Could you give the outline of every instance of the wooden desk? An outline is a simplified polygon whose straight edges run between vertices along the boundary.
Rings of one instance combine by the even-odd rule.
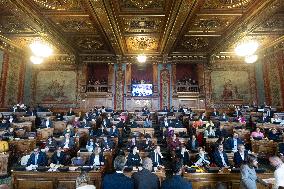
[[[52,114],[52,112],[37,112],[38,117],[44,118],[45,117],[51,116]]]
[[[54,128],[45,128],[43,129],[37,129],[37,140],[46,140],[51,136],[53,136]]]
[[[32,140],[28,139],[24,140],[25,139],[19,139],[21,140],[17,140],[9,141],[9,149],[13,150],[18,153],[22,153],[26,151],[30,152],[31,151],[34,149],[35,149],[36,145],[36,139],[30,139]]]
[[[32,126],[34,127],[35,125],[35,121],[36,117],[34,116],[29,116],[27,117],[20,117],[16,118],[19,120],[17,121],[24,122],[32,122]]]
[[[259,128],[264,129],[273,129],[274,128],[278,130],[283,130],[284,128],[284,126],[278,125],[280,124],[265,123],[257,123],[257,125],[255,125]]]
[[[104,152],[103,153],[103,154],[105,158],[105,170],[111,170],[112,166],[113,156],[112,151],[106,151]],[[87,163],[88,163],[88,161],[92,153],[93,152],[82,152],[78,151],[77,153],[77,157],[79,157],[83,158],[84,162]]]
[[[76,187],[76,178],[80,175],[80,171],[58,172],[45,172],[23,171],[12,171],[12,183],[13,189],[32,189],[30,188],[37,189],[56,189],[60,187],[62,187],[68,189],[75,189]],[[101,183],[102,179],[103,171],[89,171],[88,175],[90,179],[90,183],[88,184],[93,184],[99,189],[101,188]]]
[[[11,126],[15,129],[23,129],[27,132],[31,132],[32,122],[28,121],[24,122],[18,123],[12,123]]]
[[[139,132],[145,135],[146,134],[148,133],[148,135],[149,133],[152,138],[154,135],[154,131],[155,133],[154,128],[131,128],[131,132]]]
[[[7,169],[8,165],[9,153],[2,154],[1,152],[0,157],[0,176],[5,175],[7,175]]]
[[[261,156],[272,156],[276,154],[277,152],[278,143],[273,141],[265,140],[251,140],[252,150],[255,153],[259,154]]]
[[[66,128],[66,122],[62,121],[54,121],[53,123],[54,133],[58,134],[59,133],[63,133]]]
[[[172,128],[174,131],[174,133],[178,133],[176,134],[183,132],[187,133],[187,128]],[[163,134],[166,130],[166,128],[163,128]]]

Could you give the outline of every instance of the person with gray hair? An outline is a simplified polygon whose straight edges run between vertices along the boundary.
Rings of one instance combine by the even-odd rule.
[[[114,167],[116,171],[115,173],[105,175],[102,182],[102,189],[113,189],[111,188],[120,189],[134,189],[134,183],[133,179],[128,177],[123,174],[124,167],[126,163],[126,159],[124,156],[120,155],[116,157],[114,161]]]
[[[284,187],[284,165],[282,161],[279,157],[275,156],[273,156],[269,158],[270,164],[277,169],[275,171],[274,173],[275,181],[273,188],[275,189],[277,189],[281,186],[282,187]]]
[[[148,157],[147,157],[143,159],[142,164],[143,169],[140,171],[133,174],[132,177],[134,180],[134,188],[137,189],[146,189],[144,188],[151,189],[159,189],[160,187],[160,182],[158,176],[151,172],[153,168],[153,164],[151,159]]]
[[[90,179],[86,172],[82,172],[76,180],[76,189],[95,189],[97,188],[93,185],[89,185],[88,183],[90,180]]]

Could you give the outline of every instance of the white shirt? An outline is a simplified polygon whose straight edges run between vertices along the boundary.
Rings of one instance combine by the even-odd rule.
[[[78,187],[75,189],[96,189],[96,187],[92,185],[86,185]]]
[[[65,144],[63,148],[69,148],[69,139],[66,139]]]
[[[237,151],[237,139],[233,138],[234,146],[232,150],[233,151]]]
[[[30,157],[30,155],[26,155],[22,157],[21,160],[20,164],[23,166],[26,166],[28,161]]]
[[[244,155],[245,157],[244,153],[240,153],[240,155],[242,159],[243,161],[244,159]]]
[[[221,156],[223,166],[227,167],[227,165],[224,158],[222,151],[220,154],[220,158]]]
[[[93,165],[100,165],[99,155],[95,155],[95,156],[94,160]]]
[[[280,186],[284,187],[284,164],[281,165],[276,169],[274,173],[275,181],[274,189],[278,189],[279,185]]]

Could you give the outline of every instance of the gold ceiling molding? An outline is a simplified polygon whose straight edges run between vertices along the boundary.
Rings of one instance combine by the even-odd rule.
[[[156,37],[146,36],[136,36],[132,37],[128,37],[126,38],[128,49],[129,47],[129,51],[144,51],[157,50],[158,44],[158,39]]]
[[[33,0],[40,8],[48,10],[80,10],[81,8],[80,4],[78,0]]]
[[[163,9],[166,0],[118,0],[121,1],[121,8],[124,9],[134,8],[142,10],[149,9]]]
[[[200,49],[204,49],[204,48],[209,46],[209,42],[208,38],[204,37],[189,37],[188,39],[184,39],[181,43],[182,46],[188,50],[193,51],[199,50]]]
[[[94,51],[98,50],[103,47],[103,43],[99,40],[97,38],[91,37],[78,37],[76,40],[76,42],[78,46],[79,47],[83,50]]]
[[[204,4],[203,8],[208,9],[219,9],[217,8],[223,9],[243,8],[246,8],[249,4],[251,1],[255,1],[253,0],[206,0]]]
[[[190,27],[188,33],[201,32],[221,32],[225,30],[236,18],[236,16],[227,16],[221,15],[223,16],[219,16],[213,15],[215,16],[209,15],[211,16],[203,15],[202,16],[198,16]]]
[[[156,32],[160,32],[162,20],[164,18],[158,17],[126,17],[122,18],[122,19],[124,27],[123,25],[125,32],[134,33],[143,33]]]
[[[1,20],[0,18],[0,33],[17,33],[15,34],[22,33],[32,33],[33,31],[30,27],[28,23],[23,22],[16,17],[14,16],[3,16]]]
[[[84,16],[61,16],[59,17],[51,17],[50,19],[57,25],[65,32],[73,33],[80,32],[90,32],[93,34],[98,34],[98,33],[95,29],[92,22],[88,17]]]

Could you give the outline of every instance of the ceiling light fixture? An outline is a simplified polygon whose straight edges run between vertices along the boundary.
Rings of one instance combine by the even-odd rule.
[[[258,49],[259,45],[257,41],[252,41],[254,40],[250,41],[243,42],[237,45],[235,49],[235,53],[239,56],[248,56],[253,55],[256,51]]]
[[[245,62],[249,64],[251,64],[257,61],[258,57],[257,55],[250,55],[245,57]]]
[[[35,56],[40,57],[46,58],[52,55],[53,54],[53,50],[50,45],[47,44],[40,41],[36,41],[31,44],[30,43],[30,48],[32,52]]]
[[[144,54],[141,54],[137,56],[137,58],[138,62],[143,63],[145,63],[147,58]]]
[[[33,64],[41,64],[43,62],[43,58],[42,57],[32,56],[31,55],[30,60]]]

